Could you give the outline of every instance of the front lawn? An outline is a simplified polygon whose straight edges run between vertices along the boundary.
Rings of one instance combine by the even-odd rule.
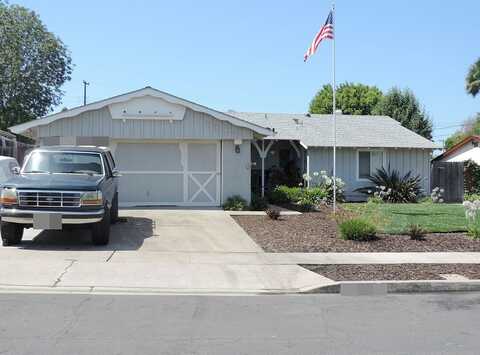
[[[380,232],[391,234],[401,234],[406,232],[411,224],[417,224],[430,233],[459,232],[467,230],[467,224],[464,207],[460,204],[438,204],[428,203],[406,204],[388,204],[360,203],[346,203],[341,206],[347,210],[352,211],[370,220],[376,225]]]

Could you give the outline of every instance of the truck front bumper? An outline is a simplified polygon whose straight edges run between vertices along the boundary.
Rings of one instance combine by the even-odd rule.
[[[99,222],[103,219],[104,213],[104,209],[92,211],[79,211],[75,212],[69,211],[48,211],[30,210],[10,208],[2,208],[0,211],[2,221],[13,223],[24,224],[28,225],[33,224],[34,214],[61,214],[61,218],[62,224],[86,224]]]

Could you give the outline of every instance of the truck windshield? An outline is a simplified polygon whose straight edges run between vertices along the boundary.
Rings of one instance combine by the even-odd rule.
[[[58,152],[36,151],[30,155],[23,168],[22,173],[32,174],[39,173],[62,174],[78,174],[99,175],[103,175],[103,170],[101,157],[99,153],[77,152]]]

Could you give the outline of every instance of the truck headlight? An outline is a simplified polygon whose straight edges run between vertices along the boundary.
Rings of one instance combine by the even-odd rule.
[[[88,192],[84,192],[81,197],[80,200],[80,204],[83,206],[102,206],[103,204],[103,199],[102,192],[100,191],[90,191]]]
[[[3,188],[0,195],[0,204],[5,205],[14,205],[18,203],[18,201],[17,192],[15,188]]]

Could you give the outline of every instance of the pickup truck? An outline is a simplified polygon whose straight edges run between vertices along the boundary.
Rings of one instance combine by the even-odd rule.
[[[24,228],[31,228],[47,230],[62,230],[73,226],[91,228],[93,245],[106,245],[109,241],[111,223],[115,223],[118,219],[118,174],[112,154],[108,148],[84,146],[51,146],[33,149],[26,157],[21,169],[16,168],[16,174],[1,185],[0,197],[1,234],[3,246],[18,245],[22,239]]]

